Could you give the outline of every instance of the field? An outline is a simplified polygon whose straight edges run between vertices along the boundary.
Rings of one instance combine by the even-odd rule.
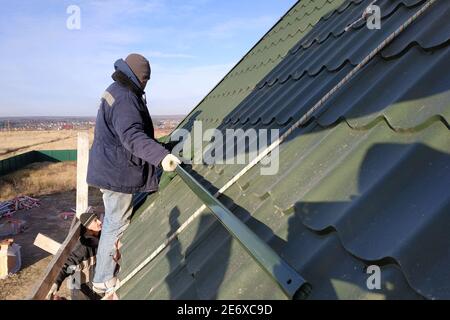
[[[77,131],[73,130],[64,130],[60,131],[14,131],[6,132],[4,131],[0,132],[0,160],[22,153],[34,150],[53,150],[72,149],[76,149],[77,145]],[[93,132],[92,128],[89,132],[90,141],[92,142],[93,138]]]
[[[25,232],[13,236],[15,242],[21,246],[22,268],[18,273],[0,281],[0,300],[9,299],[26,299],[30,294],[43,275],[48,264],[51,260],[50,254],[33,245],[34,239],[38,233],[42,233],[59,242],[64,240],[68,232],[71,221],[61,219],[59,214],[70,210],[75,207],[76,187],[76,161],[55,163],[45,162],[31,164],[22,169],[0,177],[0,201],[8,200],[20,195],[26,195],[38,198],[41,202],[41,206],[26,211],[22,210],[15,213],[12,218],[25,220],[27,227]],[[73,130],[53,131],[20,131],[0,132],[0,160],[33,150],[54,150],[77,149],[77,131]],[[99,190],[90,187],[89,194],[89,205],[102,207],[101,194]],[[161,129],[154,131],[157,138],[170,133],[172,129]],[[67,297],[69,293],[63,284],[60,294]],[[90,143],[92,143],[95,132],[92,128],[89,132]],[[6,222],[6,218],[0,218],[0,223]]]
[[[72,130],[62,130],[60,131],[0,131],[0,160],[22,153],[34,150],[52,150],[75,149],[77,148],[77,133],[80,131]],[[169,134],[173,129],[156,129],[155,134],[156,138]],[[94,136],[94,130],[90,128],[89,133],[90,142],[92,143]]]
[[[74,190],[76,187],[76,162],[74,161],[68,162],[52,163],[48,162],[34,163],[22,169],[4,176],[0,176],[0,201],[4,201],[13,198],[18,195],[25,194],[31,196],[35,196],[46,195],[58,192],[64,192]]]
[[[18,273],[0,281],[0,300],[9,299],[24,299],[28,298],[33,289],[43,275],[46,268],[51,259],[51,255],[43,250],[33,245],[34,240],[38,233],[42,233],[59,242],[64,241],[69,229],[71,221],[62,219],[58,216],[62,212],[69,211],[75,207],[76,169],[76,162],[68,162],[54,163],[45,162],[32,164],[22,169],[4,176],[0,176],[0,201],[8,200],[22,194],[37,197],[41,202],[41,206],[26,211],[22,210],[15,213],[12,218],[26,221],[26,228],[24,232],[13,236],[14,241],[21,246],[22,268]],[[77,145],[77,131],[15,131],[11,132],[0,132],[0,160],[11,156],[33,150],[76,149]],[[98,190],[90,189],[90,205],[102,205],[101,194]],[[70,295],[64,284],[59,292],[64,296]],[[90,141],[93,137],[93,130],[90,130]],[[7,219],[1,218],[0,223],[4,223]]]

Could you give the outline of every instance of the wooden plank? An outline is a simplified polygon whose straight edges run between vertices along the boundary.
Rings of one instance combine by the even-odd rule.
[[[62,245],[58,242],[40,233],[36,236],[34,243],[33,244],[38,247],[48,252],[53,255],[57,254],[61,246]]]
[[[59,273],[67,259],[69,255],[77,243],[80,233],[80,228],[81,224],[78,220],[73,229],[71,229],[66,239],[60,247],[60,248],[48,266],[45,272],[42,280],[38,283],[33,292],[30,298],[32,300],[45,300],[46,297],[52,285],[55,281]]]
[[[76,213],[73,217],[69,231],[70,230],[71,230],[73,229],[75,225],[78,220],[76,215]]]
[[[0,279],[8,276],[8,250],[10,243],[5,241],[1,241],[3,242],[0,242]]]
[[[89,155],[89,139],[88,132],[79,132],[78,135],[77,158],[77,179],[76,202],[76,216],[79,218],[81,214],[87,210],[88,206],[88,186],[86,181]]]
[[[48,266],[41,282],[39,282],[33,291],[30,299],[35,300],[44,300],[60,271],[79,239],[81,226],[80,221],[74,217],[71,228],[68,235],[64,241]],[[86,182],[89,153],[89,141],[88,132],[79,132],[78,135],[77,158],[77,181],[76,204],[76,216],[78,219],[80,215],[88,210],[88,186]]]

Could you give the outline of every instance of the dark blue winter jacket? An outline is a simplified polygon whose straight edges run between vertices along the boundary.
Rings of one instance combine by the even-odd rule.
[[[150,192],[158,189],[158,178],[156,172],[157,167],[169,152],[162,145],[155,141],[153,124],[143,96],[144,93],[137,78],[124,60],[120,59],[114,64],[116,71],[112,76],[115,82],[108,87],[102,97],[97,116],[94,139],[90,152],[87,179],[89,185],[113,191],[125,193]]]

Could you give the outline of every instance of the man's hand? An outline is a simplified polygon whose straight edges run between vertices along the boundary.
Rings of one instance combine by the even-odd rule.
[[[170,172],[174,171],[179,164],[181,164],[181,160],[179,159],[175,156],[171,154],[169,154],[162,160],[161,165],[164,171]]]
[[[48,293],[46,297],[46,300],[53,300],[53,299],[55,295],[58,290],[58,285],[55,283],[54,283]]]

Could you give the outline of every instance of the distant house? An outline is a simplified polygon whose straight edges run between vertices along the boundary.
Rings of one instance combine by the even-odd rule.
[[[64,130],[72,130],[74,129],[74,125],[71,123],[66,123],[62,124],[61,128]]]

